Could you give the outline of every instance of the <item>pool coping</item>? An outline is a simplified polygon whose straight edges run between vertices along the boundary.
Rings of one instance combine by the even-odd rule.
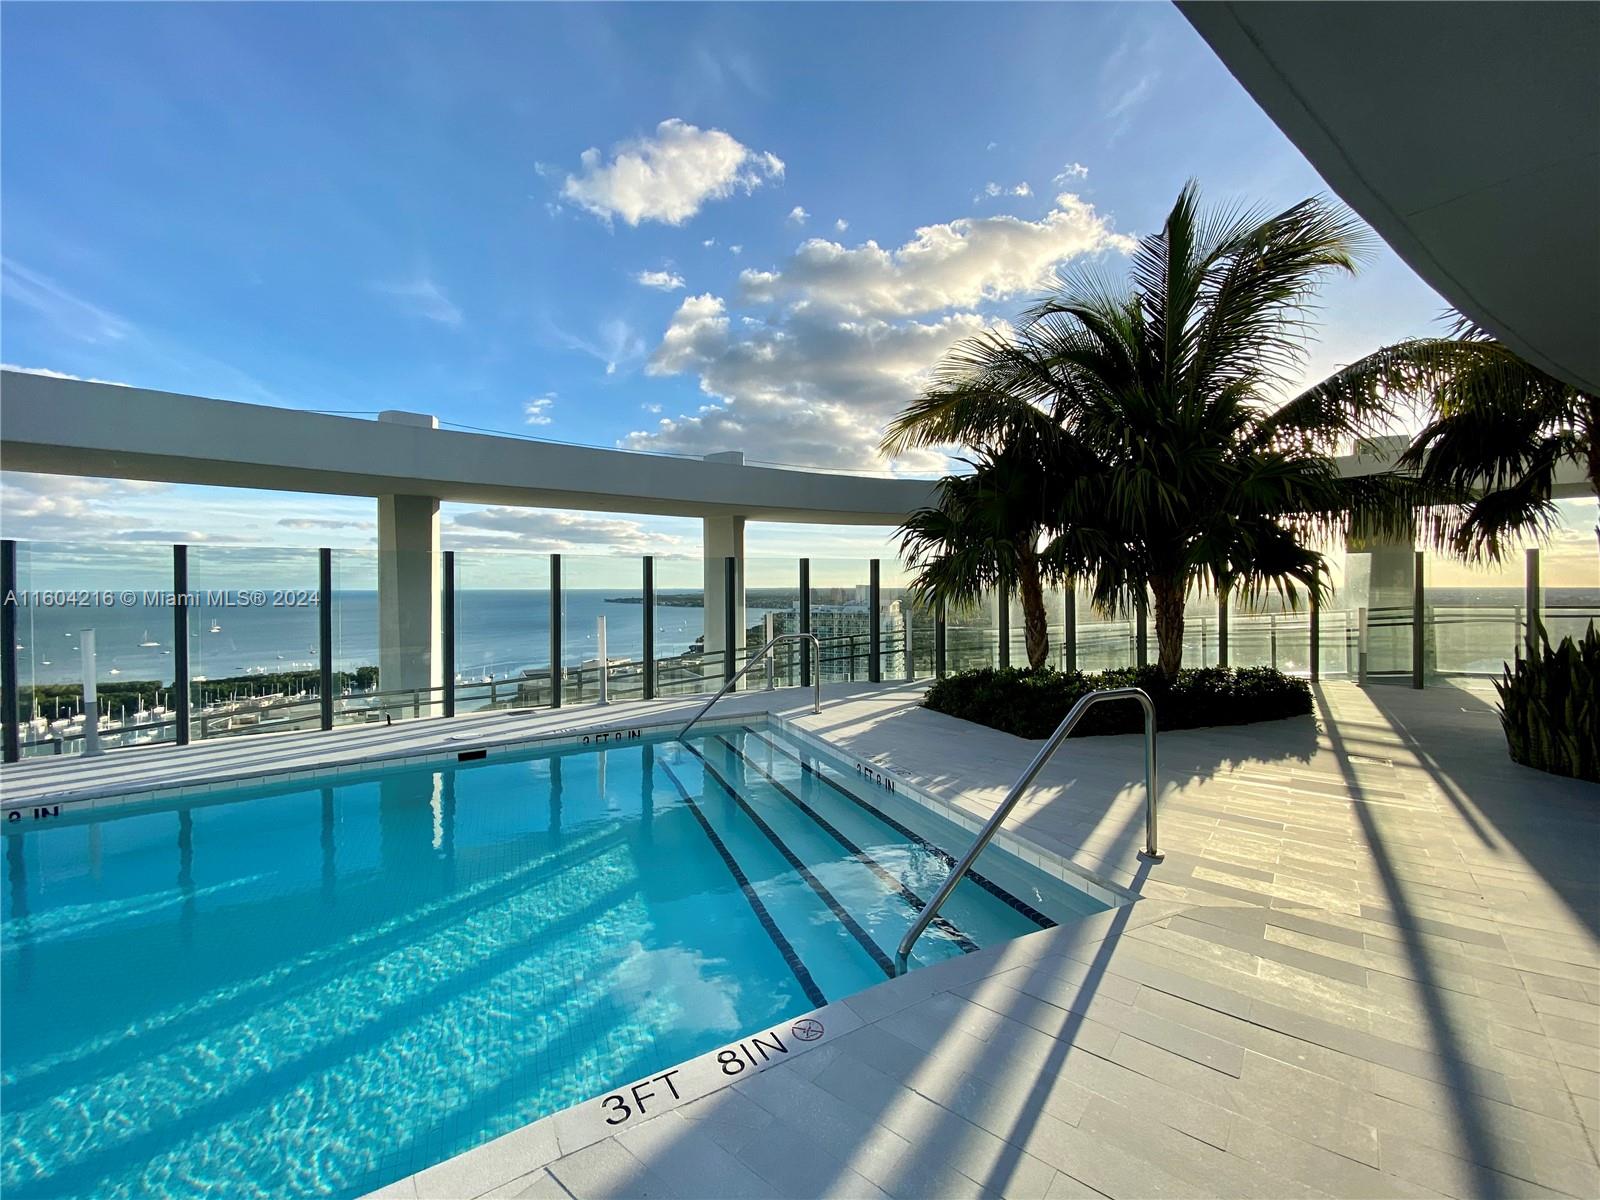
[[[403,745],[388,750],[330,744],[319,748],[325,760],[309,766],[296,755],[280,767],[251,764],[217,768],[199,780],[176,785],[164,777],[130,783],[112,779],[89,784],[0,797],[0,812],[7,813],[39,807],[70,806],[96,808],[188,798],[231,787],[293,782],[319,776],[353,774],[396,767],[472,760],[461,757],[482,751],[486,757],[534,749],[621,743],[676,725],[684,718],[681,710],[668,710],[640,716],[533,732],[516,726],[550,715],[550,709],[532,709],[493,714],[506,728],[448,732],[451,723],[469,718],[439,718],[416,730],[450,744],[416,754]],[[707,728],[722,728],[754,716],[769,717],[771,711],[764,709],[717,716],[704,722]],[[279,735],[257,735],[249,743],[260,747],[264,738],[309,736],[299,730]],[[187,765],[180,759],[171,761],[169,774],[183,774]],[[116,754],[150,752],[157,747],[131,747]],[[342,730],[316,731],[336,742]],[[606,710],[590,706],[573,711],[604,714]],[[180,756],[186,748],[170,746],[161,748]],[[0,779],[9,783],[15,775],[3,775]]]

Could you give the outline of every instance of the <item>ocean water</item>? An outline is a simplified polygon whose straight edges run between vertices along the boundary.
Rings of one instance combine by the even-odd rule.
[[[19,674],[24,683],[68,683],[82,678],[77,636],[81,629],[94,628],[100,678],[172,681],[173,609],[121,605],[101,608],[26,607],[18,611]],[[318,613],[316,607],[196,607],[188,617],[191,675],[217,679],[264,671],[317,670]],[[524,667],[549,665],[549,600],[547,591],[459,589],[456,602],[457,672],[466,678],[514,676]],[[611,602],[627,589],[567,589],[563,595],[565,659],[570,666],[596,656],[596,617],[606,616],[608,655],[613,658],[639,658],[643,648],[643,605]],[[336,591],[333,607],[335,669],[374,665],[378,662],[378,611],[375,591]],[[658,601],[655,618],[657,657],[681,654],[703,635],[703,608],[669,606]],[[749,621],[759,621],[766,609],[750,608]]]
[[[0,1055],[0,1189],[8,1199],[200,1200],[359,1195],[545,1115],[746,1037],[886,979],[898,940],[971,837],[910,799],[863,781],[850,766],[762,728],[725,723],[683,743],[643,738],[603,749],[547,751],[326,777],[6,827],[0,864],[5,1035]],[[1106,904],[991,846],[917,946],[915,966],[1104,910]]]

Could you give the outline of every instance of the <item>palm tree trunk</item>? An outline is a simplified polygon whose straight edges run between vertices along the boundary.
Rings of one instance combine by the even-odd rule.
[[[1038,670],[1046,664],[1049,655],[1048,626],[1037,556],[1024,549],[1018,556],[1018,592],[1023,611],[1025,643],[1030,669]]]
[[[1154,598],[1154,613],[1158,647],[1158,665],[1164,677],[1170,681],[1175,679],[1181,666],[1184,629],[1184,579],[1180,576],[1176,578],[1160,578],[1151,580],[1151,588]]]

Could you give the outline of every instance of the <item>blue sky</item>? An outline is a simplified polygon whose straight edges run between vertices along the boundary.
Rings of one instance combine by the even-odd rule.
[[[840,6],[488,5],[34,5],[4,7],[1,359],[16,366],[287,407],[345,410],[414,409],[460,424],[577,442],[693,453],[740,448],[752,459],[878,470],[876,432],[952,339],[1022,308],[1052,265],[1096,256],[1115,271],[1128,240],[1156,227],[1185,179],[1198,176],[1209,198],[1283,206],[1326,188],[1169,4]],[[9,536],[267,543],[365,545],[373,538],[370,502],[33,478],[11,474],[3,511]],[[1381,244],[1358,279],[1331,284],[1308,378],[1396,338],[1432,329],[1443,303]],[[449,506],[445,538],[454,545],[586,553],[695,552],[699,534],[692,522],[527,512],[494,523]],[[848,554],[883,548],[882,534],[754,526],[751,553]],[[925,474],[939,465],[925,458],[891,468]]]

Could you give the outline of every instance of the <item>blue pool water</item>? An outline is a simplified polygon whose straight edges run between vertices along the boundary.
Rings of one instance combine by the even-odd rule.
[[[602,749],[535,752],[210,793],[190,803],[119,808],[6,831],[3,865],[3,1039],[0,1043],[1,1188],[8,1200],[41,1197],[358,1195],[535,1119],[882,980],[915,908],[937,885],[971,835],[768,728],[710,729],[687,744],[646,737]],[[992,848],[918,946],[919,963],[949,956],[1104,908],[1103,904]]]

